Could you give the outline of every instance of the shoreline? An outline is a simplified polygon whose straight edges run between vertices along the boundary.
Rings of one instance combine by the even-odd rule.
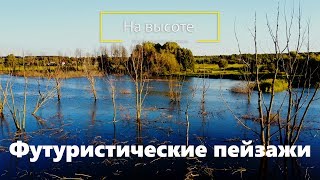
[[[23,71],[20,71],[11,73],[0,71],[0,75],[11,75],[20,77],[24,77],[24,74],[26,77],[35,78],[60,78],[64,79],[77,78],[87,77],[88,76],[84,73],[86,72],[78,71],[71,71],[63,72],[58,74],[50,73],[45,73],[34,71],[27,71],[26,70],[25,75]],[[101,77],[105,74],[99,71],[90,71],[90,75],[94,77]]]
[[[243,81],[244,75],[237,71],[219,71],[219,73],[201,73],[187,72],[189,73],[181,72],[169,74],[157,75],[152,75],[146,79],[158,80],[161,79],[165,79],[169,77],[174,77],[197,78],[219,79],[223,79],[238,80]],[[82,78],[87,78],[87,74],[83,71],[68,71],[57,74],[53,73],[46,73],[34,71],[26,71],[26,77],[33,78],[59,78],[63,79]],[[13,73],[3,72],[5,71],[0,71],[0,75],[11,75],[19,77],[24,77],[23,71],[17,71]],[[93,77],[104,77],[105,75],[106,74],[100,71],[94,70],[95,71],[90,71],[90,76]],[[260,79],[263,80],[272,79],[274,75],[273,73],[260,73],[261,77]],[[284,79],[286,78],[284,74],[278,74],[278,78],[276,79]],[[315,79],[311,82],[314,86],[320,81]],[[110,74],[113,76],[126,76],[126,74]],[[298,86],[297,82],[293,84],[295,87]],[[251,77],[251,78],[253,82],[255,77]]]

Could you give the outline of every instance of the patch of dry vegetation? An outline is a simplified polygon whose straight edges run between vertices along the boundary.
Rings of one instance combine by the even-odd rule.
[[[55,77],[63,79],[74,78],[82,77],[86,77],[86,73],[82,71],[70,71],[59,73],[56,74],[52,72],[50,73],[46,73],[35,71],[27,71],[25,74],[28,77]],[[96,77],[100,77],[104,76],[104,74],[103,72],[95,71],[91,71],[92,76]],[[13,75],[18,76],[22,76],[24,75],[24,72],[22,71],[18,71],[13,74]]]
[[[255,84],[253,83],[248,84],[246,83],[243,83],[239,84],[231,88],[231,91],[235,93],[247,94],[251,92],[252,92],[253,88],[254,90]]]

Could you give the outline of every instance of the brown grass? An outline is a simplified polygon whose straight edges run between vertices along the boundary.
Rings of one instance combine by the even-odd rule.
[[[258,123],[260,123],[260,118],[256,117],[252,115],[244,115],[243,114],[242,119],[252,121]],[[278,123],[278,114],[271,114],[271,118],[270,125],[277,125]],[[280,117],[280,124],[283,121]],[[264,115],[264,119],[266,119],[266,115]],[[265,122],[265,125],[267,125],[267,122]]]
[[[238,84],[238,85],[231,88],[231,91],[235,93],[238,93],[247,94],[253,91],[255,85],[253,84],[255,83],[250,83],[249,85],[244,83],[242,84]]]
[[[126,89],[121,89],[120,92],[120,94],[131,94],[131,91]]]
[[[71,78],[86,77],[86,73],[81,71],[70,71],[58,73],[46,73],[34,71],[29,71],[25,72],[25,74],[27,77],[55,77],[64,79]],[[102,77],[104,74],[102,72],[96,71],[91,71],[92,76],[97,77]],[[19,76],[24,76],[24,72],[23,71],[19,71],[17,72],[16,72],[12,75]]]

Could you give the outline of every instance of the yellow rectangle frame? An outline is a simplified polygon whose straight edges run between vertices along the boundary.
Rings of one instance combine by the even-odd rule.
[[[123,42],[123,40],[115,39],[108,39],[110,40],[103,39],[103,25],[102,27],[103,21],[103,16],[109,14],[154,14],[198,14],[212,14],[217,15],[217,25],[218,23],[217,30],[217,39],[208,39],[198,40],[195,42],[202,43],[219,43],[220,41],[220,12],[218,11],[101,11],[100,14],[100,24],[99,22],[100,30],[99,34],[100,38],[100,43],[119,43]]]

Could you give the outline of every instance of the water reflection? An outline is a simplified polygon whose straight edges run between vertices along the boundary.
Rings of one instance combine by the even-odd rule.
[[[96,117],[97,105],[97,101],[95,100],[94,99],[93,104],[91,110],[91,125],[94,125],[95,123]]]
[[[61,127],[63,123],[63,116],[62,112],[61,101],[57,101],[56,105],[57,104],[56,106],[57,110],[57,118],[60,125]]]
[[[47,128],[45,121],[39,116],[35,115],[37,114],[32,114],[36,121],[40,130],[42,127],[43,129]]]
[[[32,144],[63,144],[90,145],[93,141],[103,144],[149,144],[158,145],[162,144],[193,145],[204,144],[210,146],[218,144],[231,145],[237,143],[242,139],[256,141],[256,135],[239,125],[221,99],[222,95],[239,118],[245,115],[254,116],[256,111],[256,106],[255,102],[257,97],[253,94],[251,103],[248,105],[246,95],[230,93],[230,88],[239,81],[206,79],[210,85],[206,90],[205,101],[202,101],[202,89],[194,86],[202,83],[202,79],[194,78],[186,79],[183,84],[180,103],[172,103],[168,97],[168,81],[151,82],[151,92],[146,98],[141,121],[135,121],[135,111],[134,86],[127,77],[118,77],[117,82],[117,90],[126,90],[126,94],[117,93],[117,117],[113,115],[113,106],[110,94],[110,88],[106,88],[106,83],[97,79],[96,84],[97,94],[101,97],[95,102],[87,91],[88,81],[84,78],[70,79],[64,80],[61,90],[61,100],[53,99],[34,116],[28,111],[25,134],[16,134],[13,122],[9,112],[5,111],[5,119],[1,119],[1,124],[0,146],[9,147],[14,137],[32,142]],[[152,178],[156,173],[173,174],[177,180],[185,177],[186,169],[190,166],[195,169],[206,170],[201,173],[201,177],[208,177],[209,169],[214,169],[218,171],[210,171],[215,178],[223,177],[241,179],[241,174],[229,169],[245,168],[246,172],[241,170],[243,179],[268,179],[276,177],[286,179],[309,176],[319,180],[320,173],[313,168],[309,168],[306,172],[306,167],[320,166],[317,156],[306,159],[287,160],[281,159],[256,158],[242,159],[214,158],[210,157],[198,160],[174,159],[168,159],[153,161],[155,159],[140,159],[128,158],[116,164],[106,166],[102,161],[106,162],[105,159],[81,159],[73,164],[60,163],[55,165],[49,163],[47,158],[41,158],[37,164],[28,166],[27,159],[15,159],[7,153],[0,153],[0,159],[9,160],[12,164],[0,164],[0,174],[4,173],[4,169],[9,170],[11,175],[17,174],[12,172],[25,171],[32,172],[38,175],[44,172],[72,177],[81,170],[81,173],[85,173],[98,178],[108,175],[111,179],[116,178],[131,178],[136,177],[133,172],[129,172],[125,169],[137,170],[139,168],[144,172],[149,172]],[[301,144],[311,144],[314,152],[318,152],[318,138],[312,130],[302,133]],[[28,106],[27,110],[32,111],[37,96],[32,94],[32,90],[37,88],[37,83],[30,79],[29,88],[30,92],[27,100]],[[21,100],[23,95],[23,80],[18,79],[14,87],[17,98]],[[311,108],[308,118],[318,121],[320,107],[317,105]],[[245,124],[254,128],[258,126],[253,121],[247,120]],[[123,167],[122,173],[128,176],[117,176]],[[148,165],[145,166],[136,165],[136,162]],[[278,96],[285,96],[281,92]],[[278,141],[275,135],[274,142]],[[224,172],[220,169],[228,169]],[[96,171],[92,172],[93,167]],[[108,161],[112,162],[109,157]]]
[[[10,134],[9,123],[7,121],[4,117],[3,115],[1,118],[0,116],[0,123],[1,133],[4,138],[5,134]]]
[[[311,179],[309,170],[315,168],[313,167],[303,167],[298,159],[293,157],[289,158],[280,158],[276,159],[264,157],[260,158],[260,162],[258,174],[259,179],[270,179],[270,174],[277,174],[273,172],[278,172],[276,173],[280,175],[273,178],[280,179]]]
[[[116,121],[113,121],[113,136],[112,143],[113,145],[117,144],[117,140],[116,131]]]
[[[263,180],[268,179],[268,158],[266,157],[262,157],[260,160],[259,172],[258,176],[260,180]]]
[[[143,144],[142,129],[142,125],[141,121],[137,121],[136,126],[136,132],[137,130],[136,134],[136,138],[137,142],[135,143],[142,145]]]

